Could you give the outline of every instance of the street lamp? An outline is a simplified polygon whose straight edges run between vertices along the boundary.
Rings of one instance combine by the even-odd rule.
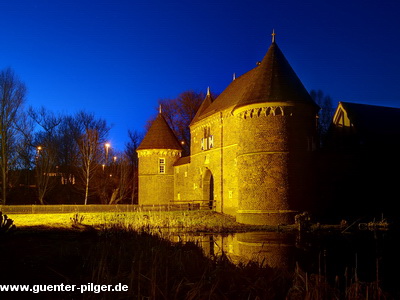
[[[105,161],[106,165],[108,161],[108,152],[111,145],[109,144],[111,143],[106,143],[105,146],[106,158],[105,156],[106,159],[106,163]]]
[[[40,152],[42,149],[42,147],[41,146],[37,146],[36,148],[37,152],[36,159],[38,159],[40,154]]]

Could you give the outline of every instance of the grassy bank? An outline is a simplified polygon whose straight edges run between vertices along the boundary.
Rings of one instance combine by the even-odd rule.
[[[189,232],[207,232],[222,233],[250,231],[256,230],[277,231],[284,231],[293,230],[295,226],[254,226],[237,223],[233,217],[215,212],[209,211],[167,211],[163,212],[151,211],[149,212],[138,212],[116,213],[109,212],[95,213],[87,213],[73,214],[69,213],[59,214],[9,214],[9,217],[13,219],[15,224],[19,227],[35,227],[40,226],[58,228],[71,228],[71,226],[91,226],[98,229],[113,227],[117,225],[121,228],[139,230],[146,228],[156,229],[160,228],[183,229]]]

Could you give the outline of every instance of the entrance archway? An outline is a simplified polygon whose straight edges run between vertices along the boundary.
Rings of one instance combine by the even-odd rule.
[[[214,179],[212,174],[210,170],[208,169],[207,169],[204,175],[203,182],[203,199],[207,204],[210,210],[213,210],[215,206],[214,195]]]

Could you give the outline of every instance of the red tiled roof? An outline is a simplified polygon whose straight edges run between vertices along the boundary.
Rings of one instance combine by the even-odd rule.
[[[150,149],[171,149],[182,150],[182,148],[171,128],[169,126],[164,118],[160,112],[157,117],[154,121],[151,126],[137,150]]]

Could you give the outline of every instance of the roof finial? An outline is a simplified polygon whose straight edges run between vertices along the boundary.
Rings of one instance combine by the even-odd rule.
[[[233,73],[233,82],[236,78],[236,73]]]
[[[208,85],[207,92],[207,96],[210,96],[210,87]]]
[[[159,104],[159,114],[163,113],[162,112],[162,106],[163,105]]]
[[[272,35],[272,43],[275,43],[275,38],[276,34],[274,30],[274,28],[271,35]]]

